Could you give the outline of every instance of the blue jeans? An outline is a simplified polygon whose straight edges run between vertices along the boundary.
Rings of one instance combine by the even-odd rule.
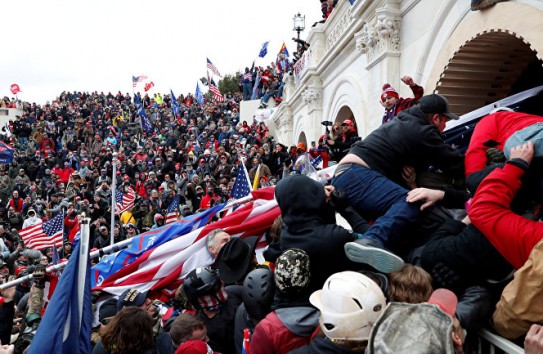
[[[335,188],[344,190],[351,205],[355,208],[363,212],[372,213],[377,213],[382,216],[377,218],[372,226],[364,233],[364,237],[374,240],[383,244],[383,246],[388,247],[390,241],[399,235],[404,227],[408,224],[416,221],[419,214],[419,205],[406,203],[407,190],[393,182],[378,172],[356,164],[353,164],[336,177],[332,178],[332,184]]]
[[[250,83],[243,83],[243,100],[250,100],[252,95],[252,84]]]

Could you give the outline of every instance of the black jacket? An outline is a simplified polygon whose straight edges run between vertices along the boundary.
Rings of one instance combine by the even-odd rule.
[[[294,350],[289,352],[289,354],[328,354],[332,353],[341,354],[364,354],[366,349],[354,350],[347,349],[334,343],[329,339],[325,337],[319,336],[315,336],[309,345]]]
[[[282,251],[292,248],[299,248],[305,250],[310,258],[311,289],[315,290],[320,289],[329,276],[339,271],[360,268],[357,264],[350,262],[345,255],[344,248],[345,243],[353,241],[356,237],[353,233],[336,224],[334,211],[326,200],[323,185],[303,175],[294,175],[281,180],[277,185],[275,191],[276,199],[280,208],[284,225],[280,237],[280,246]],[[354,223],[348,220],[353,226],[355,232],[360,233],[366,230],[368,225],[364,222]]]
[[[429,123],[424,112],[422,112],[417,106],[401,112],[396,118],[375,130],[362,141],[355,143],[351,148],[350,153],[354,154],[361,158],[372,168],[395,182],[402,182],[401,173],[404,166],[409,165],[415,167],[416,171],[426,171],[430,165],[451,177],[463,178],[464,170],[464,155],[444,142],[437,127]]]

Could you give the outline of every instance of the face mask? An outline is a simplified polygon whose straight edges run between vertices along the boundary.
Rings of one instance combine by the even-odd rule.
[[[202,197],[203,195],[203,193],[202,192],[198,192],[195,194],[199,197]]]

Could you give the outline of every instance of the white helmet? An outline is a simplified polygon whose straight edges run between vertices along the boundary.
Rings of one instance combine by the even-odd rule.
[[[326,281],[322,289],[315,292],[310,296],[310,302],[321,311],[320,324],[325,335],[331,339],[363,341],[368,339],[373,325],[379,317],[386,306],[386,299],[380,287],[371,279],[360,273],[349,271],[332,274]]]

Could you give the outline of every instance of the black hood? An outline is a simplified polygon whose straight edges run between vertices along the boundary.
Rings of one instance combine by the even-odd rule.
[[[275,196],[281,211],[283,222],[287,225],[307,223],[312,220],[317,220],[328,223],[335,223],[335,216],[333,211],[327,203],[323,185],[304,175],[293,175],[279,181],[275,189]]]

